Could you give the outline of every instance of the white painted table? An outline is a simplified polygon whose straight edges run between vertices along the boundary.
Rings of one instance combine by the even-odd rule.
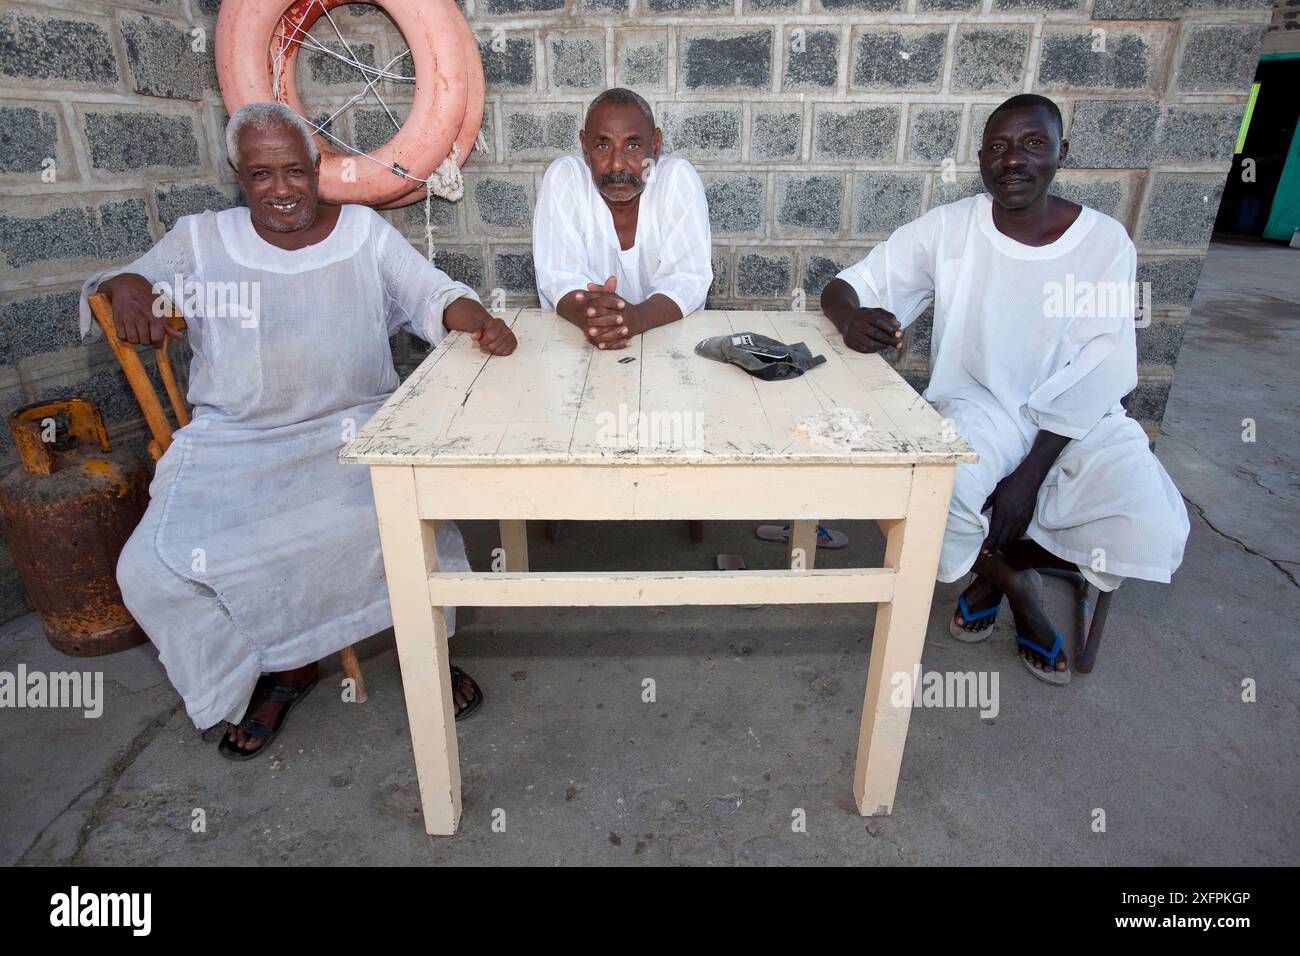
[[[591,349],[580,331],[548,311],[522,310],[508,318],[520,342],[512,357],[488,358],[467,335],[452,332],[340,453],[340,461],[370,465],[426,830],[432,834],[454,834],[461,814],[460,778],[443,606],[621,606],[876,602],[877,611],[854,778],[854,798],[863,815],[888,814],[892,807],[911,709],[890,705],[890,674],[911,674],[920,661],[954,469],[977,456],[882,358],[852,352],[819,314],[777,312],[701,312],[632,340],[626,350]],[[789,570],[529,573],[525,525],[527,519],[626,520],[698,519],[754,521],[793,518]],[[755,331],[789,343],[803,341],[829,361],[796,379],[769,383],[693,354],[694,345],[705,337],[737,331]],[[439,520],[499,519],[504,557],[500,571],[439,573],[434,534]],[[814,568],[816,520],[876,519],[887,537],[883,568],[819,570]],[[837,406],[865,412],[873,424],[864,448],[850,452],[819,448],[792,428],[799,417]]]

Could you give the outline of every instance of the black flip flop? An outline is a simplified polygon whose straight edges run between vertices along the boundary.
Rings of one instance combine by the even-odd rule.
[[[318,673],[307,683],[299,687],[283,684],[270,683],[265,676],[260,679],[248,708],[249,713],[262,703],[284,703],[273,726],[247,716],[238,726],[246,733],[262,742],[256,750],[246,751],[231,743],[227,732],[222,735],[218,748],[222,756],[234,760],[245,760],[254,758],[266,751],[282,728],[290,711],[316,684],[319,677]],[[263,691],[259,697],[258,690]]]
[[[469,716],[481,706],[484,700],[484,695],[477,683],[454,664],[450,667],[453,695],[460,684],[461,678],[466,677],[473,689],[473,695],[461,712],[455,715],[455,720],[459,721]]]

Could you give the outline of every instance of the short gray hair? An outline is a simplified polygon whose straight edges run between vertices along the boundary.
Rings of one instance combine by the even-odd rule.
[[[649,104],[643,97],[631,90],[625,88],[615,87],[600,93],[591,103],[586,112],[584,119],[584,128],[589,125],[591,116],[598,107],[607,101],[622,105],[631,104],[636,106],[640,109],[653,132],[656,128],[653,112]]]
[[[313,139],[314,130],[306,120],[286,105],[276,102],[259,102],[247,104],[237,110],[228,123],[226,130],[226,146],[229,159],[234,166],[239,167],[239,138],[245,127],[250,126],[257,130],[266,131],[279,127],[288,126],[300,132],[306,144],[310,159],[314,163],[320,153]]]

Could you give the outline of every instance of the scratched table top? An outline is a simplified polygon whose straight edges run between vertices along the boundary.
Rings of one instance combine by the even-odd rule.
[[[467,334],[451,332],[340,453],[339,461],[373,465],[561,464],[684,464],[698,460],[718,464],[953,464],[977,460],[973,451],[881,357],[850,351],[829,322],[819,314],[769,311],[701,311],[632,339],[625,350],[601,350],[590,347],[581,331],[549,310],[525,309],[506,316],[518,339],[518,349],[508,357],[488,357]],[[706,337],[752,331],[791,344],[801,341],[828,361],[797,378],[772,382],[756,379],[737,367],[695,355],[694,346]],[[796,428],[801,419],[837,408],[864,414],[869,429],[848,448],[822,447]]]

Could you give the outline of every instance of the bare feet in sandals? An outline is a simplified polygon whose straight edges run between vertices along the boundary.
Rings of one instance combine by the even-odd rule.
[[[1048,683],[1063,683],[1069,680],[1069,663],[1063,645],[1057,647],[1060,634],[1047,616],[1042,603],[1041,577],[1036,571],[1028,569],[1014,573],[1013,583],[1006,593],[1016,622],[1017,649],[1028,665],[1040,673]],[[1037,645],[1037,649],[1027,644]]]
[[[480,706],[483,700],[483,695],[477,684],[466,674],[453,664],[451,670],[453,697],[455,709],[455,719],[459,720],[468,716]]]
[[[958,640],[972,642],[983,640],[991,635],[997,618],[997,612],[1003,600],[1003,592],[997,589],[983,577],[976,576],[968,588],[959,596],[958,605],[951,622],[950,632]]]
[[[244,719],[251,719],[269,727],[275,727],[283,709],[291,705],[285,701],[274,702],[261,699],[262,685],[268,681],[260,681]],[[267,674],[270,683],[297,688],[305,687],[316,678],[319,664],[312,664],[292,670]],[[241,753],[252,754],[264,746],[261,739],[237,724],[228,723],[226,735],[229,747]]]
[[[1045,682],[1057,685],[1069,683],[1071,677],[1062,634],[1054,627],[1043,606],[1041,579],[1035,567],[1073,569],[1072,565],[1054,557],[1037,544],[1026,539],[1015,541],[999,551],[982,550],[973,567],[976,577],[985,581],[988,587],[1002,590],[1015,620],[1017,651],[1033,674]],[[954,621],[954,636],[959,636]]]
[[[319,667],[317,662],[297,669],[266,674],[255,691],[244,721],[252,720],[271,728],[277,727],[284,709],[291,706],[291,702],[266,700],[262,688],[268,684],[304,689],[316,679]],[[466,716],[482,703],[483,695],[473,679],[458,668],[452,666],[453,696],[456,720]],[[227,748],[239,754],[251,755],[263,747],[263,739],[238,724],[228,723],[226,733]]]

